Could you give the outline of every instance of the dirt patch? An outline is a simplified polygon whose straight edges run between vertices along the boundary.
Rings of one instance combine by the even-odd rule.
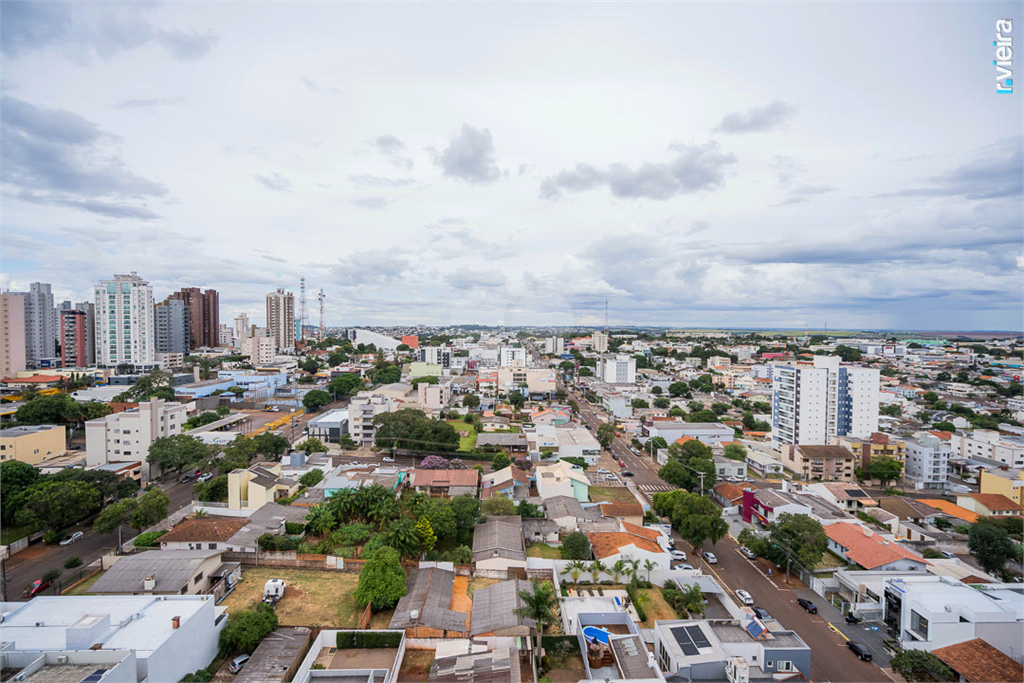
[[[643,607],[648,620],[642,622],[643,628],[654,628],[654,622],[658,620],[670,620],[679,618],[675,610],[665,600],[659,589],[643,589],[638,592],[644,597],[645,601]]]
[[[466,591],[467,597],[472,598],[474,592],[477,590],[488,587],[500,582],[500,579],[475,577],[468,581],[468,585]]]
[[[796,573],[791,570],[789,583],[786,582],[786,573],[785,568],[779,568],[772,562],[764,558],[759,558],[754,562],[765,576],[780,588],[787,589],[795,589],[808,587],[798,578]]]
[[[549,679],[554,683],[574,683],[584,678],[585,667],[581,655],[577,654],[570,655],[550,655],[551,668],[542,676]]]
[[[231,594],[227,596],[221,604],[230,612],[242,610],[261,600],[266,581],[272,578],[283,578],[288,586],[276,609],[280,624],[291,625],[356,628],[361,613],[351,596],[358,583],[358,575],[331,571],[321,571],[263,567],[255,567],[245,571]]]
[[[605,487],[591,486],[589,489],[589,496],[592,502],[609,502],[636,503],[637,499],[633,495],[626,487]]]
[[[433,650],[415,650],[407,649],[404,655],[403,661],[399,671],[398,678],[399,683],[421,683],[428,680],[431,665],[435,654]]]

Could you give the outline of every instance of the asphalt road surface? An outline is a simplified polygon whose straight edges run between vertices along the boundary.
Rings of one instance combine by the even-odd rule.
[[[66,586],[76,581],[81,569],[102,556],[115,551],[118,544],[118,533],[100,534],[93,532],[91,522],[70,528],[67,532],[81,531],[85,534],[79,541],[67,546],[48,546],[40,541],[32,544],[28,548],[4,561],[0,576],[0,588],[5,599],[9,601],[22,600],[22,592],[47,571],[54,568],[62,569],[63,573],[54,586],[46,590],[44,594],[56,594],[61,585]],[[169,513],[177,510],[192,502],[191,483],[175,483],[165,490],[170,498]],[[83,561],[80,567],[70,570],[63,570],[65,561],[76,555]],[[138,534],[135,530],[123,525],[121,529],[121,540],[126,541]]]

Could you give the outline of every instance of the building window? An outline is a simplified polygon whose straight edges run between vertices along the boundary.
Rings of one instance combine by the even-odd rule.
[[[204,573],[200,572],[195,576],[194,581],[194,585],[198,585],[198,584],[201,580],[203,578],[203,574]]]
[[[911,629],[924,638],[922,639],[926,641],[929,639],[928,632],[929,623],[928,620],[915,611],[911,610]]]

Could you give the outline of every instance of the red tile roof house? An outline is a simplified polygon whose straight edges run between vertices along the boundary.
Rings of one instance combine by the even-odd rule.
[[[415,469],[410,472],[410,485],[416,492],[425,492],[432,496],[448,497],[466,494],[476,497],[480,476],[476,469],[455,470]]]
[[[987,517],[996,516],[1021,516],[1024,508],[1002,494],[984,493],[974,493],[970,494],[957,496],[957,505]]]
[[[1024,670],[1020,664],[981,638],[974,639],[933,650],[932,653],[955,672],[954,680],[958,680],[964,683],[1021,683],[1024,679]]]
[[[930,563],[921,556],[901,546],[897,541],[887,539],[867,527],[845,522],[837,522],[824,527],[830,549],[841,557],[868,570],[879,570],[896,571],[919,570],[923,572]]]

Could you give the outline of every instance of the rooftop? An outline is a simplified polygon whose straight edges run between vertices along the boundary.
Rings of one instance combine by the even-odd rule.
[[[143,592],[143,581],[149,577],[155,578],[155,586],[151,592],[164,593],[178,593],[183,586],[187,585],[200,566],[210,557],[220,555],[222,551],[214,550],[153,550],[133,555],[123,556],[100,577],[87,591],[92,594],[127,593],[137,594]]]
[[[639,549],[654,553],[660,553],[664,552],[658,544],[644,536],[623,532],[598,532],[588,534],[596,559],[603,559],[619,553],[620,549],[629,545],[633,545]]]
[[[505,581],[474,591],[472,596],[473,604],[470,635],[475,636],[481,634],[517,627],[524,627],[528,630],[536,625],[536,620],[520,617],[514,612],[523,605],[519,593],[525,591],[532,594],[531,583],[522,580],[515,579]]]
[[[933,654],[968,681],[977,682],[983,681],[993,683],[1018,683],[1024,680],[1024,673],[1020,664],[981,638],[974,639],[933,650]]]
[[[432,629],[452,631],[462,633],[467,630],[468,613],[451,610],[455,572],[434,567],[410,570],[407,580],[407,593],[399,600],[389,625],[391,629],[415,628],[421,626]]]
[[[14,438],[31,434],[35,434],[45,432],[56,429],[64,429],[64,425],[47,425],[29,425],[12,427],[0,430],[0,438]]]
[[[204,517],[186,519],[158,539],[160,543],[183,542],[213,542],[226,541],[246,525],[246,518],[218,516],[208,516]]]
[[[818,445],[800,445],[796,447],[802,454],[805,458],[820,459],[852,458],[856,457],[847,449],[840,446]]]
[[[823,527],[829,539],[845,548],[847,557],[869,570],[903,559],[915,561],[924,564],[930,564],[926,559],[906,549],[895,541],[890,541],[868,528],[845,522],[839,522]]]
[[[982,504],[982,505],[990,511],[1013,511],[1020,512],[1023,507],[1001,494],[972,493],[967,496]]]
[[[311,635],[310,629],[305,627],[280,627],[266,636],[259,645],[243,669],[234,679],[234,683],[269,683],[286,680],[297,660],[303,656]]]
[[[948,515],[965,521],[969,523],[973,523],[979,519],[982,515],[947,501],[940,499],[920,499],[920,502],[940,511]]]
[[[478,525],[474,530],[473,549],[474,562],[499,557],[512,560],[521,560],[525,561],[526,557],[522,533],[522,520],[519,515],[491,517],[486,523]]]

